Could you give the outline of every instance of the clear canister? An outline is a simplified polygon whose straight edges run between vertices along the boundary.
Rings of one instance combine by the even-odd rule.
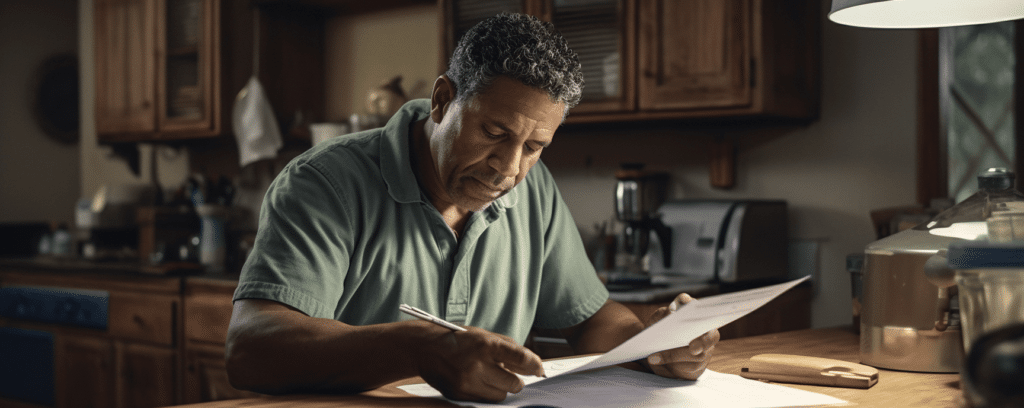
[[[984,334],[1012,324],[1024,322],[1024,241],[1006,242],[993,242],[980,240],[955,242],[949,245],[948,258],[948,265],[956,271],[956,282],[958,289],[960,316],[965,352],[969,352],[972,343]]]

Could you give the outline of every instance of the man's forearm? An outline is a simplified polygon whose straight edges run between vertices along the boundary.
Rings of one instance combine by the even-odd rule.
[[[410,328],[416,322],[406,322],[369,326],[350,326],[334,320],[311,318],[291,310],[276,310],[253,314],[240,314],[239,321],[233,316],[227,344],[227,367],[232,384],[238,388],[272,394],[305,391],[332,392],[356,392],[375,388],[396,380],[417,375],[414,358],[409,354],[419,330]]]
[[[620,303],[609,300],[604,306],[590,318],[578,325],[563,333],[577,354],[601,353],[606,352],[619,345],[643,330],[644,326],[634,313]]]

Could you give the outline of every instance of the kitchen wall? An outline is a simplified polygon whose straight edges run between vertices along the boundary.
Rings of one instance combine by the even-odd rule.
[[[622,161],[642,161],[673,174],[672,198],[767,198],[788,200],[790,207],[790,236],[818,263],[812,319],[816,328],[850,322],[850,285],[844,266],[845,255],[859,251],[874,238],[868,215],[871,209],[915,202],[916,31],[854,29],[823,21],[822,111],[820,120],[804,127],[767,129],[722,135],[739,137],[737,186],[729,191],[709,188],[705,149],[708,133],[692,132],[684,126],[656,129],[640,126],[612,131],[562,131],[544,156],[578,224],[585,233],[595,223],[612,219],[613,172]],[[435,6],[417,6],[401,10],[333,18],[327,26],[327,120],[340,120],[361,111],[366,91],[395,75],[402,75],[407,91],[423,80],[428,88],[437,74],[438,18]],[[120,160],[110,158],[104,148],[96,146],[91,104],[91,0],[79,0],[83,75],[83,139],[81,143],[81,195],[91,195],[100,184],[130,187],[148,183],[148,154],[143,154],[143,175],[133,176]],[[172,151],[159,153],[161,184],[170,186],[187,174],[187,154]]]
[[[45,59],[60,53],[75,53],[77,49],[77,10],[75,2],[63,0],[5,0],[0,3],[0,90],[0,157],[0,222],[50,221],[71,223],[73,216],[73,209],[79,193],[79,169],[78,148],[76,144],[62,144],[47,136],[35,121],[31,110],[39,68]]]
[[[915,203],[916,89],[916,32],[875,30],[844,27],[827,21],[823,23],[822,88],[821,119],[806,127],[745,132],[739,139],[737,185],[729,191],[710,188],[705,140],[714,135],[688,132],[683,125],[677,131],[662,130],[649,133],[643,130],[581,134],[560,134],[546,155],[558,157],[547,161],[578,224],[585,228],[612,217],[613,172],[619,162],[644,161],[651,167],[670,171],[673,177],[672,198],[764,198],[788,200],[791,238],[804,250],[802,259],[818,263],[812,314],[813,326],[820,327],[849,323],[851,310],[849,274],[845,270],[845,255],[861,251],[875,236],[868,216],[871,209]]]
[[[807,126],[719,134],[739,138],[737,185],[729,191],[710,188],[706,143],[713,133],[689,131],[686,125],[655,129],[641,126],[609,131],[561,131],[543,158],[553,172],[564,197],[583,233],[592,230],[593,225],[613,218],[614,172],[620,162],[643,161],[651,168],[672,172],[672,198],[758,198],[787,200],[790,208],[790,234],[803,257],[802,270],[817,270],[812,317],[814,327],[848,324],[851,312],[849,274],[845,271],[845,255],[857,252],[874,239],[868,212],[875,208],[915,203],[916,31],[859,29],[823,21],[822,90],[821,119]],[[422,78],[432,80],[437,74],[435,49],[438,43],[438,15],[433,5],[336,19],[328,26],[328,118],[338,119],[358,110],[366,90],[395,74],[402,74],[409,84]],[[829,4],[823,4],[822,20]]]
[[[366,92],[401,74],[403,89],[412,97],[427,97],[435,79],[439,74],[439,34],[437,5],[424,5],[354,16],[341,16],[331,19],[327,26],[326,46],[327,82],[326,118],[330,121],[344,121],[353,113],[366,114]]]

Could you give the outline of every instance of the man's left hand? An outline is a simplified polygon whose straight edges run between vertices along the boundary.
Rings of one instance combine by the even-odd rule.
[[[688,346],[667,350],[652,354],[644,361],[654,374],[669,378],[678,378],[690,380],[696,380],[705,370],[715,346],[720,339],[720,335],[717,329],[712,330],[694,339]],[[654,312],[645,324],[647,328],[676,310],[681,306],[693,300],[688,294],[683,293],[677,296],[669,306],[660,308]]]

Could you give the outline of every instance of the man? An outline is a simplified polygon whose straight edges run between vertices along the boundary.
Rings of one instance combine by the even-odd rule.
[[[584,252],[577,229],[548,171],[538,160],[570,108],[579,101],[583,82],[577,57],[550,25],[527,16],[505,14],[486,20],[469,31],[457,47],[447,73],[436,80],[429,100],[411,101],[382,128],[334,140],[311,149],[286,166],[267,192],[255,246],[240,276],[227,342],[227,367],[233,386],[265,393],[304,392],[358,392],[417,375],[452,399],[497,402],[524,387],[518,375],[544,375],[540,358],[522,345],[531,327],[558,328],[577,353],[607,352],[646,327],[625,307],[610,300]],[[635,366],[668,377],[695,379],[702,373],[719,336],[714,330],[683,348],[656,353]],[[398,305],[406,303],[468,328],[459,332],[399,314]],[[663,307],[647,325],[671,312]],[[671,309],[690,300],[681,294]]]

